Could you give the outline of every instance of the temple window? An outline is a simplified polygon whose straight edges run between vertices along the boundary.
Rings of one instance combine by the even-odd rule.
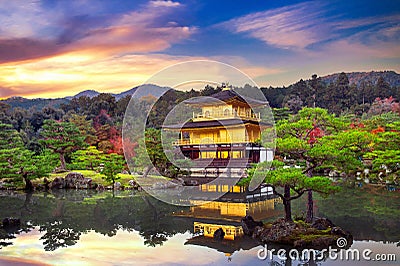
[[[229,116],[230,112],[230,110],[229,109],[225,109],[224,112],[224,116]]]

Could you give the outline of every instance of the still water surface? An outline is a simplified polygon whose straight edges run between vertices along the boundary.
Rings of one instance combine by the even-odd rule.
[[[210,204],[207,208],[179,207],[163,203],[142,192],[122,191],[114,195],[110,192],[102,192],[79,190],[60,191],[49,193],[26,194],[13,192],[0,192],[0,218],[9,217],[21,217],[22,227],[18,232],[7,232],[14,238],[6,239],[7,231],[0,231],[0,265],[195,265],[299,265],[298,261],[283,261],[276,256],[263,260],[257,259],[257,253],[263,246],[247,238],[239,238],[219,242],[194,234],[194,222],[222,225],[239,225],[240,217],[244,212],[265,220],[273,220],[282,215],[282,205],[272,199],[257,204],[227,203]],[[315,196],[316,215],[326,217],[353,234],[355,240],[351,248],[360,250],[371,249],[372,255],[380,253],[396,255],[397,261],[386,262],[333,260],[328,258],[320,262],[310,262],[304,265],[400,265],[400,193],[374,189],[352,189],[344,188],[339,194],[326,198]],[[293,213],[300,216],[305,204],[305,199],[301,199],[293,205]]]

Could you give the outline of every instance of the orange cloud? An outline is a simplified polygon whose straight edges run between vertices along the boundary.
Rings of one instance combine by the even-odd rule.
[[[14,95],[21,95],[27,97],[48,97],[53,98],[58,97],[71,96],[76,94],[83,90],[92,89],[102,92],[108,92],[117,93],[131,88],[144,83],[153,75],[162,69],[171,65],[187,61],[208,59],[203,57],[179,56],[172,56],[160,54],[143,54],[145,55],[132,54],[117,56],[106,56],[100,55],[94,51],[79,52],[67,53],[60,55],[38,60],[10,65],[0,65],[0,84],[3,84],[3,89],[0,88],[0,97],[8,97]],[[240,69],[253,78],[263,75],[278,73],[281,70],[270,69],[258,66],[252,66],[245,60],[239,57],[216,58],[212,58],[230,64]],[[215,76],[215,79],[219,82],[224,82],[227,78]],[[202,72],[207,73],[211,69],[198,69],[197,72]]]
[[[55,25],[43,23],[35,28],[35,24],[30,25],[23,22],[20,12],[36,8],[26,15],[33,21],[35,16],[43,14],[48,18],[55,18],[41,9],[39,5],[30,5],[18,8],[12,14],[18,27],[23,28],[22,35],[14,36],[9,32],[0,39],[0,97],[6,97],[16,95],[35,97],[59,97],[73,94],[85,89],[93,89],[112,92],[120,91],[142,83],[153,73],[166,66],[176,61],[172,56],[167,58],[156,54],[147,54],[164,51],[172,45],[188,38],[196,31],[196,27],[181,26],[176,23],[164,22],[164,18],[170,15],[172,11],[182,5],[177,2],[169,1],[152,1],[135,11],[110,18],[100,24],[98,20],[93,23],[86,18],[68,18],[64,25],[62,34],[57,37],[41,38],[38,32],[47,30]],[[8,20],[1,19],[5,24]],[[3,30],[0,25],[0,32]]]

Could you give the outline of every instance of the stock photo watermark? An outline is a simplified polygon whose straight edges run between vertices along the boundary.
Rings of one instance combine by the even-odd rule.
[[[393,262],[397,261],[397,256],[393,253],[375,253],[370,249],[360,249],[354,248],[344,249],[347,245],[347,241],[344,237],[337,238],[336,244],[338,248],[334,248],[330,246],[328,249],[317,250],[315,249],[304,249],[300,251],[296,249],[275,249],[273,248],[269,249],[267,245],[266,245],[258,250],[257,255],[258,259],[262,260],[266,260],[268,259],[273,260],[275,255],[279,260],[285,260],[289,259],[303,262],[316,261],[321,261],[325,259],[329,259],[333,261],[382,261]]]

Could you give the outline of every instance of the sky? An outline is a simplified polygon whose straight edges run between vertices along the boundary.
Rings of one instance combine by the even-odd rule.
[[[160,70],[174,64],[194,60],[213,60],[232,65],[247,74],[260,86],[287,86],[301,79],[308,79],[314,74],[321,76],[337,72],[394,70],[400,74],[400,2],[396,0],[331,0],[304,1],[282,0],[246,1],[230,0],[190,0],[186,1],[164,0],[145,1],[113,0],[32,1],[24,0],[0,0],[0,99],[13,96],[54,98],[74,95],[81,91],[92,89],[101,92],[119,93],[144,83]]]

